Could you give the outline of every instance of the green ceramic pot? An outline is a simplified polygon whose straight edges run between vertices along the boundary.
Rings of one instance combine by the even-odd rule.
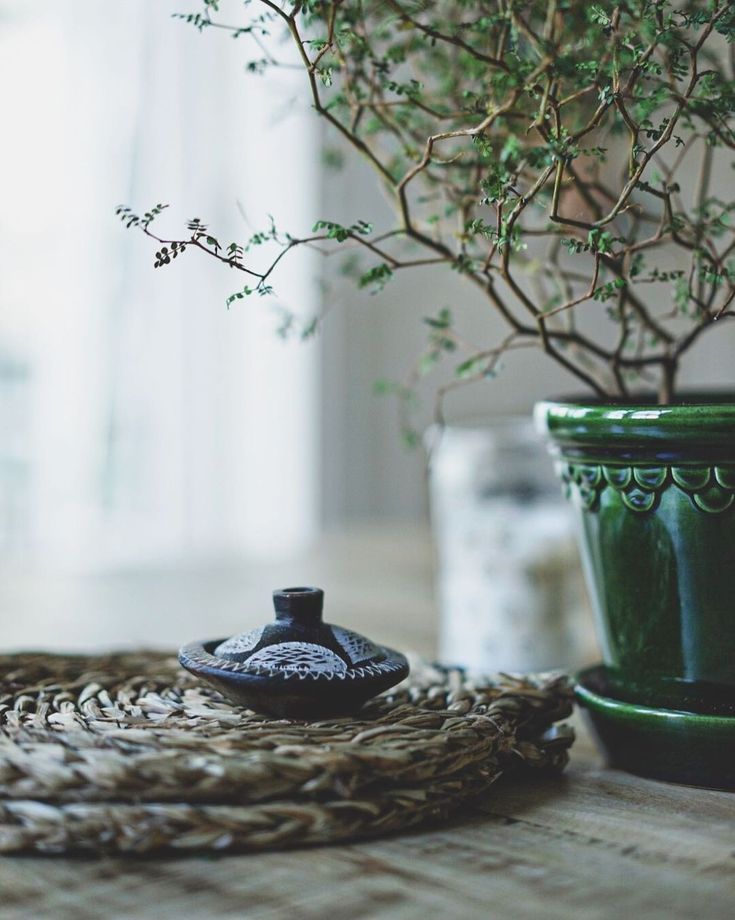
[[[668,711],[718,716],[735,726],[735,397],[698,395],[675,405],[660,407],[651,402],[608,404],[574,400],[541,402],[536,409],[536,421],[548,437],[563,484],[576,509],[580,526],[582,556],[604,657],[604,684],[612,700]],[[622,759],[613,749],[610,758],[631,768],[629,750]],[[685,781],[697,781],[688,772]]]

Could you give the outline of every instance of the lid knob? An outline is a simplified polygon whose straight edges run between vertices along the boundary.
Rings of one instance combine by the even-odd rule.
[[[324,597],[324,593],[322,589],[311,587],[289,587],[273,591],[273,600],[277,621],[293,622],[305,626],[316,626],[322,622],[322,616]]]

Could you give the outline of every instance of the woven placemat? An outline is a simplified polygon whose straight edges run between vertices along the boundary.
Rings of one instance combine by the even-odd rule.
[[[568,680],[559,675],[471,680],[461,671],[414,662],[410,680],[366,705],[357,716],[310,723],[275,720],[232,706],[180,668],[172,655],[146,652],[89,657],[34,654],[0,656],[0,852],[113,852],[257,850],[381,835],[441,817],[489,787],[501,774],[519,770],[560,770],[566,765],[572,730],[553,725],[572,711]]]

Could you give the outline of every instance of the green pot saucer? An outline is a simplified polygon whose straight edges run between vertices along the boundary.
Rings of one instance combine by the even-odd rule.
[[[699,704],[696,712],[662,706],[655,694],[641,696],[641,702],[624,699],[612,675],[605,666],[599,665],[585,670],[577,675],[575,694],[610,765],[639,775],[678,783],[724,789],[735,789],[735,715],[726,715],[720,705]]]

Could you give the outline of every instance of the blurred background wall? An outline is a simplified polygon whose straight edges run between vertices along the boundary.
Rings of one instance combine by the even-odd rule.
[[[319,448],[318,345],[284,344],[275,333],[280,320],[277,303],[251,302],[227,312],[224,298],[245,281],[196,253],[167,270],[154,271],[152,241],[122,227],[113,211],[122,202],[143,210],[158,202],[172,202],[162,231],[186,235],[186,220],[198,215],[226,238],[241,240],[279,214],[295,228],[309,226],[318,202],[318,132],[305,106],[290,104],[301,88],[287,71],[266,84],[244,72],[242,48],[220,35],[214,41],[170,17],[181,5],[167,0],[100,4],[86,0],[0,2],[0,80],[3,86],[3,141],[0,152],[0,548],[4,558],[77,569],[190,559],[287,554],[312,540],[319,526],[318,453]],[[278,282],[281,297],[307,316],[316,310],[316,270],[312,256],[298,253]],[[293,137],[298,137],[301,156],[293,156]]]
[[[97,3],[90,0],[0,0],[0,78],[3,89],[3,141],[0,151],[0,548],[3,560],[79,570],[224,558],[276,558],[297,552],[325,532],[385,521],[420,523],[426,518],[426,486],[422,451],[408,452],[400,442],[394,401],[372,393],[376,378],[400,379],[422,343],[421,319],[448,305],[459,315],[466,335],[481,344],[497,339],[498,323],[474,292],[450,271],[403,273],[379,297],[357,292],[339,273],[337,261],[308,253],[293,255],[277,278],[278,301],[245,300],[226,310],[224,300],[244,280],[197,253],[159,271],[152,270],[153,246],[137,232],[123,230],[113,213],[120,202],[142,210],[159,201],[172,203],[156,227],[176,237],[194,215],[210,223],[222,239],[241,240],[273,218],[294,233],[307,232],[316,218],[386,224],[390,215],[368,171],[352,161],[340,172],[324,172],[319,149],[326,140],[309,108],[299,72],[261,78],[245,72],[248,51],[224,33],[200,33],[170,15],[190,8],[176,0]],[[527,412],[537,397],[575,388],[560,370],[533,352],[514,355],[496,380],[453,396],[447,406],[449,419]],[[685,379],[702,385],[723,382],[732,371],[733,329],[691,356]],[[282,303],[308,317],[325,305],[330,311],[322,336],[312,343],[282,342],[275,333]],[[427,383],[418,424],[431,422],[433,378]]]

